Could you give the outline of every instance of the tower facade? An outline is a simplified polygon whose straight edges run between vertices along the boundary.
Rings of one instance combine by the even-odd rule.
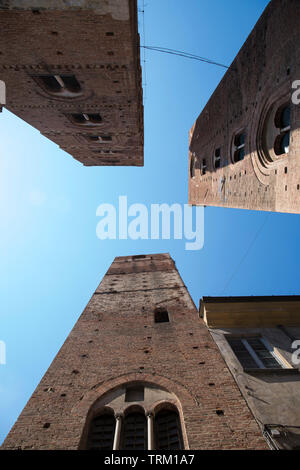
[[[6,85],[6,108],[36,128],[44,135],[86,166],[111,165],[143,165],[143,105],[136,0],[100,0],[92,2],[88,0],[75,1],[51,0],[0,0],[0,78]]]
[[[300,4],[298,0],[272,0],[269,4],[222,80],[190,131],[189,164],[189,203],[193,205],[216,206],[246,209],[300,213],[300,70],[299,55],[300,51],[299,34]]]
[[[200,315],[204,320],[226,363],[269,444],[272,449],[300,450],[300,377],[299,370],[300,358],[300,296],[286,296],[256,297],[204,297],[200,303]]]
[[[56,357],[46,373],[1,447],[7,449],[162,449],[265,449],[267,445],[258,426],[203,321],[199,319],[197,310],[169,254],[117,257],[116,258]]]

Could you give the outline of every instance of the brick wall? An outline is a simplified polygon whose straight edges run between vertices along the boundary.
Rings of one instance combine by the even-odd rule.
[[[97,399],[110,390],[127,383],[139,381],[159,386],[176,395],[185,424],[186,440],[190,449],[264,449],[266,445],[262,435],[208,331],[199,316],[195,306],[169,254],[148,255],[144,258],[120,257],[115,260],[23,411],[1,448],[48,449],[77,449],[83,433],[88,412]],[[170,323],[154,323],[154,310],[157,306],[168,308]]]
[[[299,0],[272,0],[202,112],[190,132],[190,143],[189,164],[195,158],[194,176],[189,173],[189,204],[299,213],[300,209],[300,105],[296,105],[291,102],[292,85],[295,80],[300,80],[299,47],[299,27],[300,5]],[[269,161],[263,148],[269,113],[282,99],[291,103],[291,141],[289,153]],[[244,160],[233,163],[233,138],[241,130],[245,131],[246,135]],[[221,159],[221,168],[214,168],[214,157],[216,149],[220,149]],[[202,159],[206,160],[207,169],[204,175],[202,169]]]

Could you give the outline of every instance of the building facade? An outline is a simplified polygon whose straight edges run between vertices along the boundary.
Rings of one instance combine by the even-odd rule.
[[[264,12],[227,72],[190,131],[189,162],[189,203],[193,205],[216,206],[246,209],[295,213],[300,213],[300,64],[299,60],[300,48],[299,34],[300,22],[300,2],[296,0],[271,0]]]
[[[6,83],[6,108],[36,128],[45,136],[86,166],[111,165],[128,165],[143,166],[143,106],[138,28],[137,23],[137,0],[100,0],[93,2],[86,0],[77,1],[49,0],[0,0],[0,80]]]
[[[116,258],[62,347],[4,442],[2,449],[150,449],[267,449],[268,445],[213,340],[199,314],[169,254],[117,257]]]
[[[200,317],[204,320],[227,365],[248,405],[260,426],[262,432],[272,449],[300,450],[300,376],[299,372],[300,356],[300,296],[275,296],[273,297],[244,297],[222,298],[204,297],[200,302]]]

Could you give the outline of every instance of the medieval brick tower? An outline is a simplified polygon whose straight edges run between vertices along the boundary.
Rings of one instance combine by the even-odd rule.
[[[117,257],[56,357],[35,391],[3,444],[4,449],[150,449],[265,449],[267,445],[216,345],[210,335],[177,271],[174,263],[168,254]]]
[[[250,409],[255,417],[271,449],[300,450],[300,398],[299,349],[300,329],[300,295],[287,296],[215,297],[204,297],[200,302],[200,314],[209,330]]]
[[[6,108],[36,128],[44,135],[86,166],[111,165],[143,165],[143,110],[140,61],[139,56],[139,37],[137,27],[137,0],[82,0],[78,1],[48,0],[0,0],[0,80],[6,83]]]
[[[206,106],[190,131],[189,174],[189,203],[194,205],[215,206],[283,212],[300,213],[300,69],[299,54],[300,4],[299,0],[271,0],[265,11]]]

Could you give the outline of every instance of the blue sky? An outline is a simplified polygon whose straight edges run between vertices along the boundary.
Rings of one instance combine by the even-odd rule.
[[[0,340],[5,341],[7,349],[7,364],[0,366],[0,442],[4,439],[87,303],[115,256],[146,253],[170,252],[196,304],[203,295],[273,295],[299,293],[299,216],[217,208],[205,208],[205,242],[202,251],[185,251],[184,240],[100,241],[96,236],[96,210],[100,203],[116,203],[120,195],[127,195],[129,203],[187,203],[188,161],[188,131],[223,76],[225,69],[182,58],[146,51],[145,120],[145,168],[84,167],[28,125],[4,109],[0,117],[0,247],[1,251],[0,280],[1,300],[0,323]],[[268,0],[191,0],[187,2],[182,0],[145,0],[145,44],[183,50],[228,64],[232,61],[267,4]]]

